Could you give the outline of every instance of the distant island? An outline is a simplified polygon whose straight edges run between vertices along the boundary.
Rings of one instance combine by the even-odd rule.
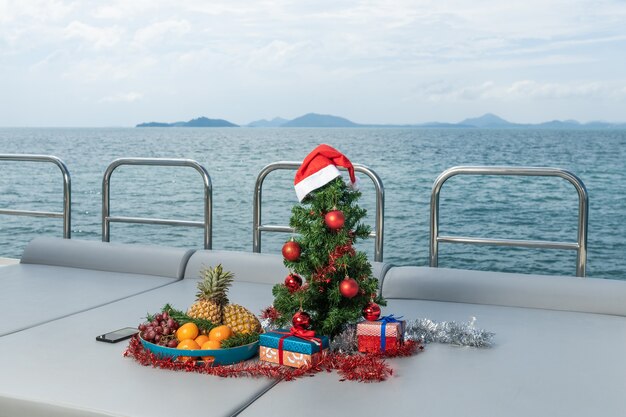
[[[503,119],[496,115],[489,113],[480,117],[465,119],[457,124],[471,127],[489,129],[518,129],[522,128],[541,129],[597,129],[626,128],[626,123],[612,123],[599,121],[595,121],[586,123],[581,123],[575,120],[567,120],[563,121],[557,120],[549,121],[536,124],[525,124],[513,123]]]
[[[309,113],[291,120],[278,117],[271,120],[262,119],[248,123],[243,127],[264,128],[371,128],[443,128],[518,129],[626,129],[626,123],[613,123],[598,121],[583,123],[573,120],[560,121],[556,120],[535,124],[522,124],[510,122],[494,114],[489,113],[475,118],[468,118],[457,123],[450,123],[432,122],[417,124],[359,124],[338,116]],[[210,119],[203,116],[186,122],[165,123],[161,122],[140,123],[135,127],[240,127],[238,125],[222,119]]]
[[[228,121],[221,119],[211,119],[204,117],[198,117],[200,118],[193,119],[187,122],[176,122],[172,123],[154,122],[142,123],[135,126],[137,127],[203,127],[239,127],[239,126]]]
[[[316,114],[314,113],[310,113],[287,122],[280,127],[360,127],[360,125],[349,120],[338,116]]]
[[[285,123],[289,122],[289,120],[281,118],[282,117],[275,117],[274,119],[270,120],[263,119],[251,122],[246,125],[246,127],[280,127],[284,125]]]

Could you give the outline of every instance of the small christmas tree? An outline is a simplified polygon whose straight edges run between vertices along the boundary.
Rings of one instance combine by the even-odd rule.
[[[377,297],[378,281],[372,277],[371,266],[365,253],[354,250],[356,240],[368,238],[371,228],[359,222],[366,216],[366,211],[356,204],[362,194],[346,184],[341,177],[335,165],[347,167],[352,181],[356,181],[351,163],[344,155],[327,145],[320,145],[306,158],[296,176],[296,187],[301,203],[293,207],[290,224],[300,236],[287,242],[283,247],[284,263],[293,272],[285,280],[285,284],[278,284],[273,288],[274,308],[280,315],[273,321],[281,326],[304,318],[303,327],[308,327],[308,318],[315,333],[332,336],[338,334],[345,323],[353,323],[362,317],[364,308],[373,302],[384,305],[384,300]],[[324,172],[322,181],[311,181],[320,162]],[[307,170],[314,170],[313,176],[307,178]],[[302,277],[307,281],[303,285]]]

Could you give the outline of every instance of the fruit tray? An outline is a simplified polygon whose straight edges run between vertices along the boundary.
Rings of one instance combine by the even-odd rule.
[[[244,361],[258,355],[259,343],[258,341],[245,345],[232,348],[209,350],[188,350],[172,348],[154,344],[146,341],[140,337],[140,341],[145,348],[156,355],[161,358],[169,357],[173,359],[180,357],[191,357],[201,361],[203,357],[209,356],[214,358],[213,365],[228,365]]]

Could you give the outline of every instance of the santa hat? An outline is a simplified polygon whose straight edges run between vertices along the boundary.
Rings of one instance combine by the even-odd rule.
[[[324,144],[318,146],[306,157],[295,175],[294,184],[295,190],[300,203],[310,192],[323,186],[341,175],[339,171],[336,166],[347,168],[352,186],[355,187],[357,182],[354,172],[353,166],[349,159],[339,151],[328,145]]]

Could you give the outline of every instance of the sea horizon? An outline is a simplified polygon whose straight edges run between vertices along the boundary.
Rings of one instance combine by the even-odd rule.
[[[546,128],[559,129],[626,129],[626,121],[611,121],[600,119],[592,119],[582,122],[573,118],[561,119],[553,119],[536,122],[512,122],[492,113],[487,113],[477,117],[468,117],[456,122],[452,121],[443,122],[439,121],[431,121],[396,123],[389,123],[355,122],[341,116],[326,114],[308,113],[290,120],[277,116],[272,119],[259,119],[244,123],[235,123],[222,118],[209,118],[205,116],[198,116],[190,121],[202,119],[226,121],[235,125],[231,127],[272,128],[279,127],[302,128],[426,128],[466,128],[489,129],[542,129]],[[228,126],[192,126],[176,125],[184,122],[140,122],[133,125],[95,125],[39,126],[0,126],[0,128],[44,128],[136,128],[143,124],[158,123],[171,124],[171,126],[156,126],[150,128],[167,127],[171,128],[182,127],[186,128],[193,127],[207,128],[205,127],[219,128]],[[291,126],[254,124],[260,122],[270,122],[279,119],[285,122],[291,122],[311,115],[324,117],[334,121],[345,121],[352,125],[343,125],[329,126],[319,125]]]
[[[445,169],[459,165],[495,165],[552,166],[569,170],[581,178],[590,192],[588,275],[604,278],[626,279],[626,261],[620,258],[626,251],[625,205],[622,196],[626,195],[626,164],[615,150],[626,148],[626,130],[567,131],[555,130],[425,129],[312,129],[238,129],[32,128],[0,128],[0,146],[3,153],[52,154],[64,160],[72,176],[73,204],[72,238],[101,240],[101,193],[103,172],[114,159],[125,157],[191,158],[205,166],[213,181],[214,207],[214,249],[251,251],[252,196],[256,177],[266,164],[279,160],[301,160],[318,143],[328,143],[344,152],[353,162],[367,165],[380,175],[386,190],[384,260],[399,265],[428,265],[428,234],[429,202],[432,182]],[[528,188],[528,179],[464,178],[447,182],[442,194],[442,233],[480,237],[573,241],[576,236],[577,194],[563,181],[533,180]],[[202,207],[196,171],[130,167],[117,170],[112,180],[112,214],[120,215],[202,220]],[[574,251],[543,251],[441,244],[440,266],[471,269],[573,275],[576,268]],[[61,178],[55,166],[33,170],[32,164],[0,163],[0,208],[59,211],[61,201]],[[62,235],[59,220],[0,216],[0,256],[19,257],[25,245],[37,235]],[[201,247],[201,231],[192,229],[117,224],[112,227],[112,241],[155,244],[195,248]],[[293,173],[286,172],[267,178],[265,223],[287,224],[291,207],[297,202],[293,190]],[[263,234],[263,251],[276,253],[289,234]],[[362,204],[369,212],[368,221],[373,221],[373,187],[364,180]],[[372,242],[366,242],[362,248],[372,257]],[[255,147],[254,142],[263,142],[264,147]]]

